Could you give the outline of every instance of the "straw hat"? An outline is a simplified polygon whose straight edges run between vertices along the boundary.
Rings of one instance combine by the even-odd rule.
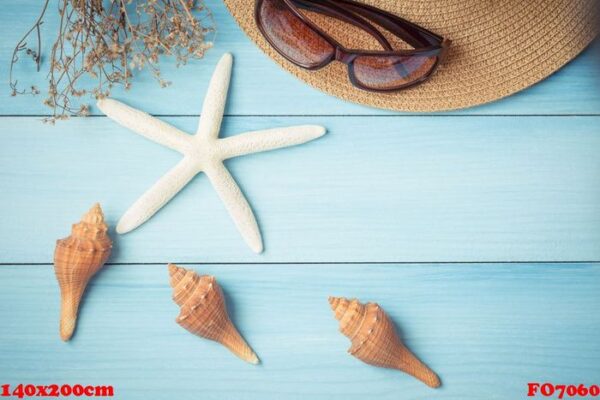
[[[345,65],[335,61],[319,71],[308,71],[298,67],[284,59],[263,38],[254,21],[254,0],[223,0],[231,13],[248,36],[270,57],[287,70],[302,80],[327,93],[350,101],[380,108],[403,111],[437,111],[463,108],[490,102],[515,93],[547,77],[579,54],[596,36],[598,28],[593,18],[596,0],[363,0],[359,0],[393,13],[418,24],[452,41],[448,57],[429,81],[410,89],[391,93],[373,93],[354,88],[348,80]],[[369,36],[357,29],[318,14],[306,14],[315,22],[348,48],[379,49]]]

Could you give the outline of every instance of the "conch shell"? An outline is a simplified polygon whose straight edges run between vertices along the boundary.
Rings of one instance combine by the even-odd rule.
[[[60,287],[61,295],[60,334],[62,340],[67,341],[71,338],[76,325],[77,315],[80,302],[89,280],[104,264],[110,256],[112,246],[112,242],[107,233],[108,228],[104,220],[104,216],[100,206],[97,202],[82,218],[80,222],[73,225],[71,235],[66,238],[57,240],[54,258],[55,273]]]
[[[199,275],[193,271],[185,269],[169,263],[170,284],[173,289],[173,299],[181,308],[179,316],[176,318],[176,322],[191,333],[220,343],[241,359],[252,364],[259,364],[259,359],[239,333],[231,321],[227,313],[224,297],[221,289],[213,276]]]
[[[351,340],[350,354],[366,363],[380,367],[398,369],[411,375],[433,388],[438,388],[441,384],[438,376],[410,352],[401,341],[396,332],[393,324],[387,315],[379,305],[374,303],[361,304],[357,299],[350,300],[343,298],[329,297],[329,302],[336,318],[340,323],[340,331]]]

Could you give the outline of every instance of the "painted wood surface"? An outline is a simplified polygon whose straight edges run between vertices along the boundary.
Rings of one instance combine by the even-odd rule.
[[[145,140],[102,117],[69,120],[54,127],[41,124],[38,116],[48,114],[39,97],[2,98],[0,109],[0,383],[54,383],[113,384],[119,399],[398,399],[524,399],[527,381],[600,384],[600,316],[600,202],[598,149],[600,145],[600,45],[595,45],[549,79],[505,100],[444,116],[396,114],[346,103],[305,86],[264,56],[242,33],[219,0],[207,0],[219,26],[216,47],[203,59],[178,70],[167,61],[162,70],[174,85],[161,90],[148,74],[139,75],[131,92],[115,91],[116,98],[160,116],[182,129],[194,132],[206,86],[216,60],[226,51],[233,51],[236,63],[223,134],[302,123],[319,123],[330,130],[322,140],[299,147],[231,160],[228,165],[251,202],[265,238],[266,252],[258,257],[247,249],[205,177],[198,177],[160,213],[136,232],[116,238],[112,262],[91,282],[73,343],[64,344],[58,338],[59,292],[51,265],[55,239],[68,235],[69,228],[94,201],[101,201],[112,227],[129,205],[179,159],[178,155]],[[395,320],[407,344],[442,377],[443,387],[436,392],[400,373],[368,367],[345,353],[350,343],[338,331],[326,300],[332,294],[379,302]],[[173,322],[179,308],[171,301],[165,262],[187,262],[199,272],[215,274],[225,290],[234,321],[264,362],[259,368],[246,365],[215,344],[193,337]],[[5,0],[0,18],[0,83],[6,83],[11,49],[39,12],[38,0]],[[48,17],[44,26],[46,50],[55,36],[56,18]],[[34,74],[32,65],[17,69],[40,85],[45,74]]]
[[[227,163],[255,210],[264,238],[266,252],[258,256],[249,251],[204,174],[198,177],[151,220],[133,232],[116,238],[118,249],[113,262],[164,262],[168,261],[249,262],[572,261],[600,260],[600,189],[597,184],[600,171],[600,117],[546,118],[435,117],[257,118],[228,117],[225,122],[225,135],[270,127],[310,123],[322,124],[328,128],[328,135],[306,145],[234,159]],[[180,158],[177,154],[130,132],[105,118],[76,119],[52,128],[32,118],[5,118],[3,134],[0,207],[4,210],[0,239],[6,252],[1,261],[20,263],[51,262],[54,239],[68,234],[68,228],[96,201],[100,201],[113,228],[124,211]],[[192,133],[197,125],[197,117],[166,119],[177,126]]]
[[[232,84],[233,90],[227,113],[233,115],[338,115],[393,114],[388,112],[348,103],[326,95],[308,86],[281,69],[251,43],[230,16],[221,0],[206,0],[207,4],[213,12],[218,28],[215,48],[209,52],[205,60],[195,61],[185,68],[177,69],[168,61],[161,63],[164,76],[174,83],[170,89],[160,89],[150,74],[141,73],[136,79],[132,90],[126,93],[115,91],[114,96],[130,101],[134,106],[143,108],[151,113],[165,115],[197,115],[207,86],[207,81],[214,65],[224,51],[231,51],[235,57],[235,70]],[[461,115],[484,114],[596,114],[600,113],[600,79],[597,72],[600,68],[600,45],[588,51],[549,79],[523,92],[503,101],[455,113]],[[39,2],[34,0],[3,0],[3,11],[0,15],[0,29],[3,38],[0,42],[0,79],[4,82],[8,76],[8,65],[14,46],[24,32],[28,30],[39,14]],[[23,97],[0,103],[1,114],[28,115],[48,114],[48,109],[41,105],[42,97],[34,99]],[[55,10],[51,9],[43,27],[45,50],[49,49],[56,35],[58,21]],[[36,74],[33,63],[21,65],[17,70],[28,81],[43,87],[45,73]]]
[[[112,266],[103,269],[89,287],[73,342],[63,343],[58,336],[59,293],[51,266],[4,267],[0,284],[0,317],[3,329],[0,351],[1,378],[10,382],[75,382],[114,385],[119,399],[173,398],[190,399],[299,399],[303,398],[352,399],[376,398],[387,399],[521,399],[525,398],[527,381],[594,384],[600,381],[600,344],[596,338],[600,326],[598,282],[600,278],[600,264],[546,265],[371,265],[349,266],[316,265],[254,266],[242,265],[220,266],[204,265],[186,266],[202,273],[215,275],[225,291],[233,320],[263,361],[257,368],[241,361],[217,344],[192,336],[174,322],[179,310],[172,300],[166,265]],[[441,375],[443,387],[435,391],[400,372],[369,367],[346,353],[350,341],[340,333],[326,298],[330,295],[351,296],[378,303],[391,315],[408,346]]]

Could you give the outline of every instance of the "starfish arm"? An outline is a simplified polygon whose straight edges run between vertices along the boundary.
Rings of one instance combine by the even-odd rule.
[[[199,124],[197,132],[197,136],[207,139],[216,138],[218,137],[226,103],[231,74],[232,68],[233,58],[230,53],[226,53],[219,61],[212,76],[204,101]]]
[[[189,159],[185,158],[162,177],[146,192],[126,211],[119,221],[116,230],[118,233],[123,234],[132,231],[145,222],[150,218],[168,202],[199,172],[197,167]]]
[[[142,111],[138,110],[116,100],[106,98],[97,101],[97,105],[101,111],[116,122],[125,127],[153,141],[180,152],[184,153],[192,137],[172,126]]]
[[[255,253],[261,253],[263,250],[262,238],[256,220],[249,204],[235,181],[223,164],[219,163],[215,163],[204,171],[208,177],[219,196],[225,205],[237,228],[247,244]]]
[[[255,131],[229,137],[219,140],[219,150],[223,159],[226,159],[247,154],[265,151],[302,144],[320,137],[324,135],[326,131],[324,127],[313,125],[304,125],[302,126],[296,126],[258,131]]]

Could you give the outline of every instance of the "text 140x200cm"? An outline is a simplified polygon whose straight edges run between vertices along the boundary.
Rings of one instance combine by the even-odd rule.
[[[56,384],[46,385],[20,384],[13,386],[9,384],[4,384],[0,386],[0,397],[10,397],[22,399],[28,397],[67,397],[71,396],[80,397],[114,397],[114,390],[113,386],[107,385],[100,385],[64,384],[60,385]]]

